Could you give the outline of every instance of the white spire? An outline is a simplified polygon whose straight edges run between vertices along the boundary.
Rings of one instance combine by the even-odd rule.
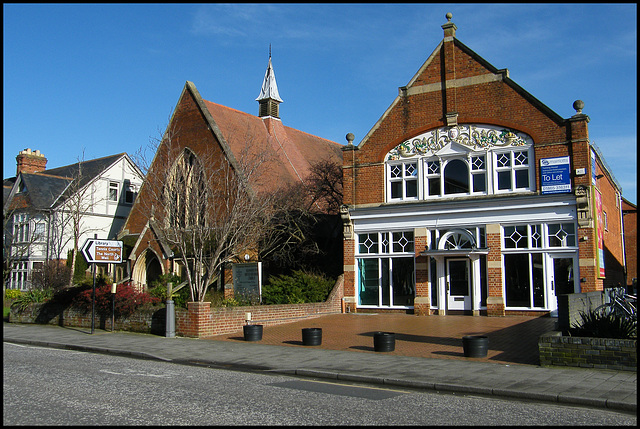
[[[269,58],[268,67],[266,71],[265,76],[259,97],[255,100],[258,101],[271,99],[279,102],[283,102],[279,95],[276,82],[275,75],[272,67],[271,56],[270,54]]]

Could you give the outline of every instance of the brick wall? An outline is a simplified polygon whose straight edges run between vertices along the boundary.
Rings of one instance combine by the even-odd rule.
[[[189,307],[187,311],[176,311],[176,335],[188,337],[203,338],[240,331],[245,323],[245,313],[250,312],[252,316],[252,324],[260,324],[266,326],[272,326],[329,314],[341,313],[342,309],[342,299],[344,292],[344,278],[340,277],[326,301],[321,303],[285,304],[211,308],[209,303],[188,303]]]
[[[564,366],[632,371],[637,372],[637,340],[609,339],[585,337],[571,337],[563,336],[558,332],[551,332],[540,337],[538,343],[540,362],[541,366]]]
[[[325,302],[281,305],[266,305],[218,308],[211,308],[209,303],[194,302],[188,303],[188,310],[175,308],[175,333],[180,336],[202,338],[239,331],[245,323],[245,312],[252,312],[252,323],[271,326],[324,315],[342,312],[342,299],[344,292],[344,283],[341,275]],[[33,304],[20,314],[12,308],[9,322],[20,323],[35,323],[91,328],[91,312],[81,311],[75,308],[49,309],[46,304]],[[164,335],[166,331],[166,308],[156,308],[150,311],[140,310],[129,317],[115,320],[114,330],[120,330]],[[93,323],[96,329],[111,330],[111,318],[97,315]]]
[[[629,291],[632,284],[632,280],[637,277],[637,207],[624,200],[622,202],[624,225],[625,255],[627,275],[627,281],[626,283]]]
[[[48,310],[46,304],[32,304],[22,312],[18,313],[15,309],[11,309],[9,320],[13,323],[33,323],[86,328],[91,328],[91,311],[83,311],[76,308],[67,308],[61,311]],[[164,335],[166,331],[165,321],[166,313],[166,308],[155,308],[151,310],[140,310],[126,318],[116,318],[113,327],[114,330],[119,330]],[[96,314],[94,321],[94,325],[95,329],[112,330],[112,320],[110,316],[103,316]]]

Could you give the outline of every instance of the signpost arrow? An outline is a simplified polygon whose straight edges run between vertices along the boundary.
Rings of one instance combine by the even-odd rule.
[[[82,253],[88,263],[122,263],[122,257],[123,241],[107,240],[87,239],[81,250]]]

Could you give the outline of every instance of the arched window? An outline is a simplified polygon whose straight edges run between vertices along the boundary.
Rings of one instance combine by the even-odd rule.
[[[205,218],[205,210],[207,205],[206,184],[205,173],[201,163],[194,153],[186,148],[174,165],[168,182],[165,186],[165,201],[166,219],[172,227],[183,228],[195,225],[203,225]]]
[[[447,195],[452,194],[469,193],[469,174],[468,167],[465,161],[459,159],[455,159],[448,162],[447,163],[444,170],[444,194]]]
[[[446,233],[440,238],[438,246],[439,249],[453,250],[464,249],[471,249],[476,246],[474,237],[469,232],[462,230],[455,230]]]

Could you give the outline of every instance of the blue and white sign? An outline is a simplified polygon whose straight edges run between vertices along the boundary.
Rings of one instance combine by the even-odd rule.
[[[542,194],[563,193],[571,192],[570,163],[569,156],[562,157],[540,159],[541,189]]]

